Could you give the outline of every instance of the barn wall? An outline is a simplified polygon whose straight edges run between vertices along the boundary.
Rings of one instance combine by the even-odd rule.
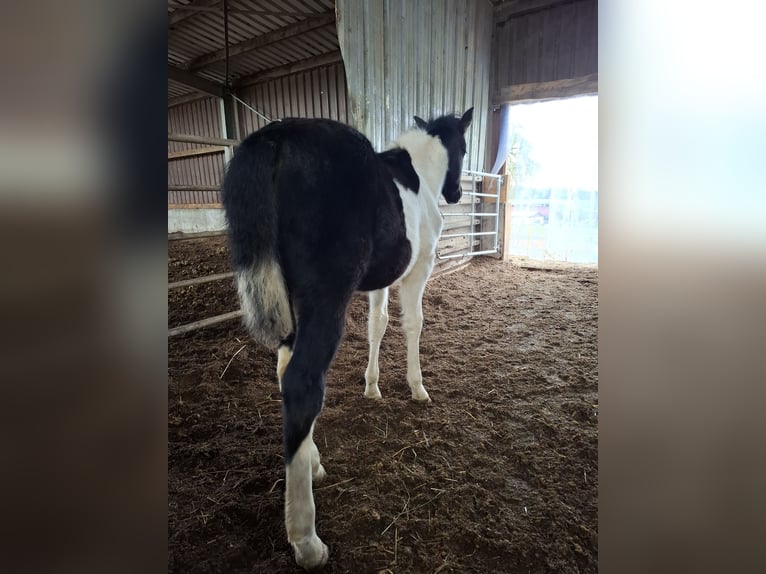
[[[414,126],[412,115],[428,118],[449,113],[460,113],[474,106],[474,122],[468,134],[468,154],[465,165],[467,169],[483,170],[485,166],[485,146],[489,100],[492,6],[487,0],[426,0],[415,2],[404,0],[337,0],[339,42],[344,61],[349,89],[349,122],[370,138],[376,150],[385,148],[398,134]]]
[[[514,85],[548,82],[589,76],[598,72],[598,9],[597,0],[571,0],[532,11],[524,11],[503,17],[501,12],[495,24],[493,47],[493,93],[499,92],[502,88]]]
[[[348,123],[346,80],[342,62],[328,66],[324,66],[300,73],[256,84],[243,89],[237,96],[270,119],[279,119],[287,117],[319,117],[333,119]],[[239,127],[241,139],[269,123],[237,102]]]
[[[197,208],[192,209],[168,209],[168,233],[174,233],[193,234],[198,233],[222,231],[226,229],[226,223],[223,209]]]
[[[237,93],[238,97],[270,119],[289,117],[323,117],[348,122],[346,81],[342,63],[337,63],[251,85]],[[219,98],[210,97],[168,108],[168,132],[223,138]],[[219,186],[224,173],[225,157],[223,151],[206,155],[169,160],[168,165],[168,185],[184,185]],[[189,190],[191,191],[168,191],[168,204],[170,208],[183,206],[210,207],[220,203],[220,191]],[[236,103],[240,139],[268,123],[241,104]],[[203,144],[168,142],[168,152],[209,147]],[[181,217],[188,217],[190,212],[185,210],[179,212],[173,221]]]
[[[168,133],[176,133],[221,138],[223,134],[221,121],[220,98],[211,97],[168,108]],[[224,169],[224,152],[218,152],[205,155],[168,160],[168,185],[188,185],[215,186],[220,184]],[[218,192],[204,191],[168,191],[168,205],[191,204],[214,204],[220,201]],[[168,153],[185,150],[210,147],[203,144],[194,144],[168,141]]]

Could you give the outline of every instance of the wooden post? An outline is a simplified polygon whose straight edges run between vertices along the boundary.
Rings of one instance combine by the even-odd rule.
[[[225,138],[240,140],[239,127],[239,121],[237,107],[237,103],[232,93],[227,93],[224,97],[224,113],[226,133]]]
[[[501,173],[505,173],[500,195],[502,220],[502,224],[500,234],[502,260],[506,261],[510,260],[511,222],[511,208],[513,191],[511,187],[511,176],[507,171],[507,164],[503,164],[501,168]]]

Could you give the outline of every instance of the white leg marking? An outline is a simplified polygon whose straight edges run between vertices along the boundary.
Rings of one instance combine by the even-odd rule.
[[[278,348],[277,375],[280,393],[282,389],[281,382],[285,371],[290,360],[292,356],[292,352],[287,345],[283,345]]]
[[[419,357],[419,341],[423,323],[422,300],[426,281],[430,275],[433,264],[432,262],[418,262],[408,276],[403,279],[400,289],[400,295],[402,310],[402,323],[407,343],[407,381],[410,387],[413,401],[431,401],[430,397],[423,386]]]
[[[313,424],[312,429],[303,441],[290,463],[286,465],[285,522],[288,539],[294,549],[296,563],[307,570],[320,567],[327,563],[329,552],[327,547],[316,534],[315,525],[315,507],[312,490],[312,477],[313,453],[319,454],[313,441]]]
[[[378,386],[379,376],[379,355],[380,345],[388,324],[388,287],[382,289],[369,292],[369,309],[368,328],[369,352],[368,365],[365,374],[365,386],[364,397],[372,399],[381,399],[381,394]]]
[[[317,482],[323,480],[326,476],[326,472],[320,460],[320,455],[317,447],[312,436],[311,445],[311,459],[312,479]]]

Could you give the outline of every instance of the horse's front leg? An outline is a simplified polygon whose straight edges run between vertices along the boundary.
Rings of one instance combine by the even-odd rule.
[[[378,386],[379,376],[379,355],[380,345],[388,324],[388,287],[382,289],[369,292],[369,309],[368,328],[369,352],[368,365],[365,372],[365,385],[364,397],[374,399],[381,399],[381,394]]]
[[[419,344],[423,321],[422,300],[426,282],[433,268],[433,259],[425,261],[419,261],[407,276],[402,281],[400,289],[400,295],[402,311],[402,324],[407,343],[407,382],[410,387],[413,400],[423,402],[431,400],[423,385],[419,354]]]

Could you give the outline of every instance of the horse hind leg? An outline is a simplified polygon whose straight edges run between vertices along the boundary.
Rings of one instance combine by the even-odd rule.
[[[313,433],[310,447],[311,465],[312,477],[313,481],[318,482],[322,481],[326,476],[326,472],[321,462],[319,450],[313,439]]]
[[[321,410],[324,397],[325,374],[331,363],[341,338],[345,305],[337,312],[303,313],[299,322],[293,353],[284,371],[282,386],[286,471],[285,510],[285,523],[288,539],[293,547],[297,564],[307,569],[323,566],[328,561],[328,548],[317,535],[315,527],[315,507],[312,490],[312,479],[323,476],[324,470],[319,461],[319,454],[313,439],[314,423]]]
[[[286,338],[281,340],[278,348],[277,365],[277,377],[280,393],[282,390],[282,380],[286,368],[289,363],[292,356],[294,340],[294,333],[292,333]]]
[[[311,454],[313,427],[313,422],[310,431],[293,454],[286,465],[285,474],[286,487],[285,494],[285,524],[288,540],[293,547],[296,564],[308,570],[323,566],[327,563],[329,555],[329,549],[316,534],[315,523],[315,507],[312,490]]]
[[[294,333],[281,341],[278,349],[277,368],[277,375],[280,393],[282,390],[282,379],[292,356],[294,339]],[[319,451],[312,437],[310,448],[312,475],[313,481],[322,481],[326,476],[326,472],[321,463]]]

